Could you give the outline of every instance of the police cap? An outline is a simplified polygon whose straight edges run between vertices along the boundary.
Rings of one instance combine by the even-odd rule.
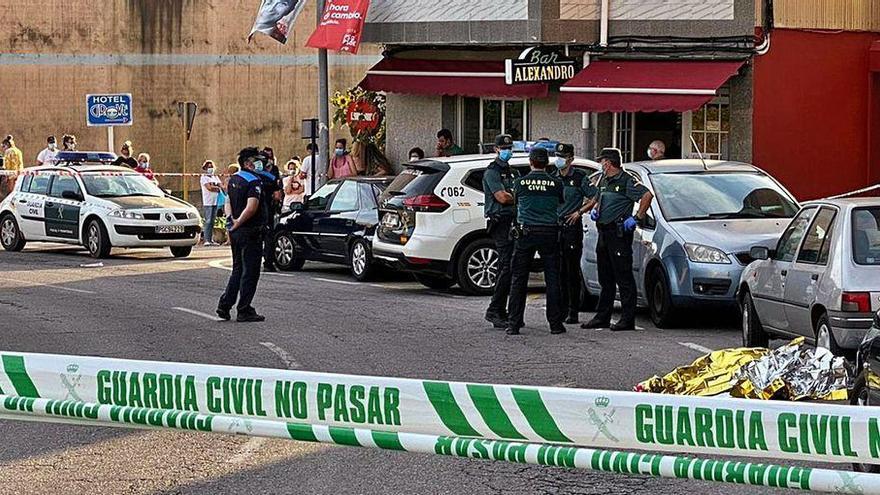
[[[620,150],[615,148],[604,148],[596,159],[597,163],[604,159],[610,161],[614,166],[620,167],[622,162]]]
[[[513,141],[512,137],[508,134],[498,134],[495,139],[495,146],[502,149],[511,148],[513,147]]]
[[[531,149],[529,153],[529,159],[537,164],[541,164],[545,166],[549,163],[549,156],[548,151],[544,148],[537,147]]]
[[[555,152],[556,156],[565,158],[569,158],[574,156],[574,147],[572,144],[562,143],[558,143],[555,148]]]

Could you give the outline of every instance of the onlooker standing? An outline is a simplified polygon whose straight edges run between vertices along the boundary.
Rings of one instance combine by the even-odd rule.
[[[133,158],[132,155],[133,150],[131,141],[125,141],[122,145],[120,150],[120,154],[112,163],[113,165],[118,166],[125,166],[134,169],[138,167],[138,161]]]
[[[444,128],[437,132],[437,139],[436,156],[441,157],[446,157],[466,154],[464,150],[454,143],[453,135],[450,130]]]
[[[367,158],[366,154],[367,150],[367,146],[363,143],[359,141],[355,141],[352,145],[350,156],[353,161],[357,175],[364,175],[367,171],[367,164],[366,162]]]
[[[213,227],[215,222],[218,205],[218,197],[222,192],[220,179],[215,176],[215,170],[214,163],[210,160],[206,160],[203,164],[202,168],[205,173],[201,176],[200,181],[202,192],[202,199],[204,216],[203,237],[205,246],[214,246],[213,237]]]
[[[4,169],[10,171],[18,173],[23,169],[23,156],[21,151],[15,145],[13,135],[8,135],[2,142],[1,149],[2,147],[4,162]],[[13,191],[16,180],[16,175],[5,176],[5,191],[0,191],[0,197],[5,197],[5,195]]]
[[[656,140],[651,142],[647,152],[649,159],[653,161],[665,159],[665,155],[666,147],[664,142],[660,140]]]
[[[314,180],[314,188],[319,188],[321,185],[320,181],[321,177],[321,171],[323,168],[322,158],[319,152],[318,146],[311,143],[306,146],[307,154],[302,162],[302,166],[300,170],[300,178],[303,183],[304,189],[304,195],[307,197],[314,193],[313,182]],[[312,157],[312,151],[314,154],[314,164]]]
[[[65,134],[62,138],[62,151],[76,151],[77,145],[76,136],[72,134]]]
[[[338,139],[336,142],[334,155],[331,159],[327,174],[328,179],[341,178],[357,175],[357,169],[353,159],[347,151],[347,139]]]
[[[296,161],[291,160],[287,163],[288,175],[283,180],[283,189],[284,193],[283,206],[284,211],[289,210],[290,206],[295,203],[301,203],[304,199],[304,188],[299,176],[299,172]]]
[[[264,270],[270,272],[275,272],[274,237],[274,225],[276,209],[276,205],[281,203],[283,192],[278,168],[274,162],[274,153],[272,149],[265,146],[260,155],[264,158],[264,162],[255,164],[255,171],[261,180],[263,209],[265,222],[262,230]]]
[[[425,155],[424,151],[418,147],[414,147],[409,152],[409,161],[411,162],[418,161],[424,159]]]
[[[153,172],[151,169],[150,159],[152,159],[148,153],[139,153],[137,160],[137,165],[135,171],[144,175],[150,180],[155,181]]]
[[[47,147],[42,150],[38,155],[36,160],[38,165],[54,165],[56,156],[58,152],[57,150],[56,137],[52,135],[47,138]]]

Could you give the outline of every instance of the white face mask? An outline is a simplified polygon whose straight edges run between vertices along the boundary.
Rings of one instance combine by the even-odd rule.
[[[410,158],[410,162],[414,162],[419,160],[421,159],[417,156],[411,156]]]
[[[58,148],[57,147],[56,143],[49,143],[48,146],[47,146],[50,151],[54,151]]]
[[[206,170],[206,173],[209,175],[213,175],[215,171],[216,170],[212,167],[208,167]]]
[[[648,147],[647,154],[648,158],[651,160],[655,159],[654,158],[654,154],[653,149],[649,148]]]

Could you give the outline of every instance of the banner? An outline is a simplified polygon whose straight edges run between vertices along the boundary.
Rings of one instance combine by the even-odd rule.
[[[93,404],[70,400],[38,399],[0,395],[0,418],[73,424],[91,426],[108,426],[138,428],[170,428],[193,431],[275,438],[459,457],[591,470],[613,473],[719,482],[743,485],[865,495],[880,494],[880,475],[726,460],[701,459],[644,453],[644,454],[566,446],[384,431],[359,428],[326,426],[261,419],[247,419],[228,416],[169,410]]]
[[[618,449],[782,459],[819,462],[880,464],[880,408],[723,398],[688,397],[617,391],[498,385],[317,373],[300,371],[124,360],[74,356],[0,352],[0,394],[91,403],[110,406],[172,411],[176,418],[216,415],[378,431]]]
[[[322,48],[338,52],[345,52],[356,54],[359,48],[364,24],[370,4],[370,0],[326,0],[322,18],[316,29],[305,45],[314,48]]]
[[[262,0],[258,13],[251,31],[247,37],[248,43],[257,32],[263,33],[284,44],[286,43],[291,29],[304,6],[306,0]]]

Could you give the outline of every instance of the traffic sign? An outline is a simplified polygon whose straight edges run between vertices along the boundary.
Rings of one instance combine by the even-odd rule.
[[[132,98],[131,94],[90,94],[86,96],[87,113],[87,126],[131,126],[133,122],[132,107]]]

